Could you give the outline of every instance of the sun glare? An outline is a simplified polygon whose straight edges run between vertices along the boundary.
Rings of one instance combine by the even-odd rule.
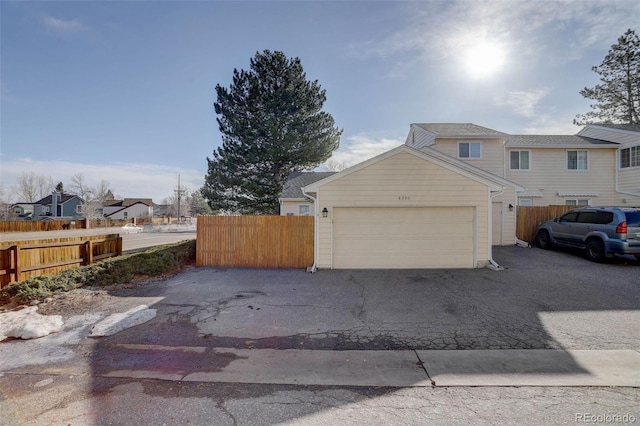
[[[465,71],[474,79],[482,79],[490,77],[501,70],[505,63],[505,51],[499,44],[485,41],[468,48],[463,57]]]

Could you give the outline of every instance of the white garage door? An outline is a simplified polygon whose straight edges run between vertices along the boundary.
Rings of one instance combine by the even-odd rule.
[[[333,268],[341,269],[350,268],[384,268],[474,268],[475,232],[474,207],[429,207],[427,208],[333,208]]]

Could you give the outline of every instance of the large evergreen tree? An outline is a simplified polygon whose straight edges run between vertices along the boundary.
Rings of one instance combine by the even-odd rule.
[[[583,97],[597,101],[589,107],[593,110],[583,114],[577,115],[573,123],[581,125],[598,122],[624,124],[640,124],[640,39],[634,30],[628,29],[611,48],[601,64],[592,68],[600,77],[601,83],[592,88],[585,88],[579,92]]]
[[[216,86],[217,100],[214,104],[217,120],[222,137],[222,146],[213,152],[213,159],[207,158],[208,170],[202,192],[211,209],[232,212],[258,214],[273,214],[278,212],[278,198],[290,172],[314,168],[328,159],[338,146],[342,131],[336,127],[333,116],[321,110],[327,96],[317,81],[308,81],[299,58],[288,59],[282,52],[265,50],[251,59],[249,71],[234,69],[232,83],[229,88]]]

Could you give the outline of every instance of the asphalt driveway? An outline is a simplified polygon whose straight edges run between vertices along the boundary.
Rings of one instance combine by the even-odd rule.
[[[299,270],[272,270],[196,268],[146,288],[136,296],[153,297],[158,314],[150,323],[120,333],[109,339],[149,344],[240,348],[358,350],[411,349],[421,350],[444,349],[609,349],[640,348],[640,264],[634,258],[618,258],[606,264],[591,263],[573,253],[543,251],[535,248],[495,247],[493,256],[505,270],[322,270],[312,274]]]

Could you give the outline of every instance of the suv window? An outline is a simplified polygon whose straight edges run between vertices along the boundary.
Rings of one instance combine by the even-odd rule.
[[[578,212],[570,212],[560,217],[559,222],[576,222],[576,217],[577,219]]]
[[[597,213],[596,211],[596,216],[595,223],[598,224],[608,224],[612,222],[614,218],[614,216],[613,212],[609,212],[599,211]]]
[[[580,223],[594,223],[596,214],[592,211],[587,211],[585,212],[580,212],[577,221]]]
[[[630,212],[625,212],[627,224],[630,227],[640,227],[640,211],[634,211]]]

